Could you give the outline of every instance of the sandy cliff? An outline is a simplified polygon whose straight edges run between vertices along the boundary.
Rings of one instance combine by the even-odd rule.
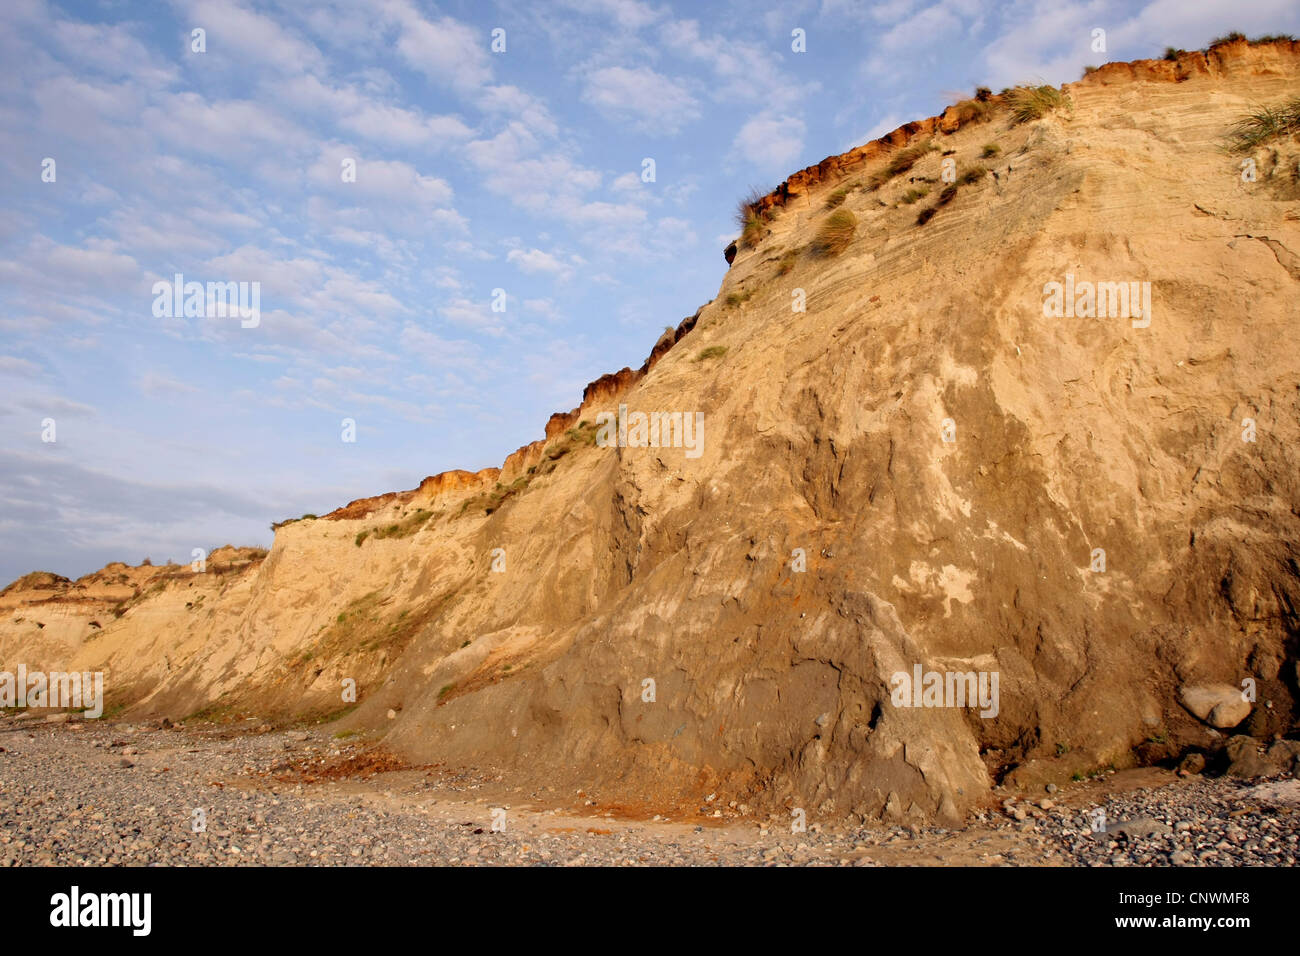
[[[455,472],[280,528],[269,555],[230,551],[206,570],[110,567],[76,583],[31,574],[0,594],[0,667],[104,669],[110,703],[141,713],[339,717],[345,726],[382,730],[387,745],[413,761],[485,767],[627,803],[666,804],[714,792],[752,805],[797,806],[824,817],[958,819],[1000,780],[1041,781],[1221,747],[1230,729],[1197,716],[1185,689],[1255,680],[1258,698],[1236,730],[1265,737],[1295,730],[1300,589],[1300,353],[1289,345],[1300,317],[1300,146],[1293,137],[1256,150],[1257,181],[1243,182],[1240,157],[1222,150],[1226,130],[1247,110],[1300,91],[1300,43],[1228,44],[1174,60],[1111,64],[1064,88],[1069,102],[1039,119],[1015,124],[1001,96],[958,107],[796,174],[760,204],[761,230],[737,250],[718,297],[657,343],[646,365],[593,382],[578,409],[552,417],[543,439],[483,473]],[[966,708],[894,706],[890,676],[925,669],[999,674],[997,716]],[[597,416],[624,403],[630,411],[703,413],[702,454],[677,447],[598,447]],[[1150,316],[1045,317],[1046,283],[1150,283]],[[857,220],[851,242],[836,256],[809,249],[837,205]],[[902,148],[931,141],[934,147],[897,176],[885,172]],[[944,160],[965,180],[945,195]],[[340,697],[345,678],[359,686],[355,709]]]

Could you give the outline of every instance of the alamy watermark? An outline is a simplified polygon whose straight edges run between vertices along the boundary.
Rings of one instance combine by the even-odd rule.
[[[703,452],[704,412],[628,412],[627,404],[620,404],[617,412],[601,412],[596,415],[597,430],[595,440],[598,447],[662,447],[685,448],[685,457],[692,459],[699,458]]]
[[[103,672],[56,672],[28,671],[25,664],[19,664],[16,672],[0,671],[0,708],[27,707],[37,708],[84,709],[83,716],[93,719],[103,714]]]
[[[151,287],[154,298],[152,309],[155,318],[222,318],[239,316],[242,328],[256,328],[260,323],[260,281],[235,281],[202,283],[195,281],[186,282],[182,273],[176,273],[173,281],[160,280]]]
[[[980,707],[980,717],[995,718],[999,711],[999,671],[941,672],[935,671],[923,672],[921,664],[916,664],[911,675],[902,671],[896,672],[889,678],[892,688],[891,701],[895,707]]]
[[[1152,315],[1151,283],[1147,281],[1119,282],[1106,282],[1076,281],[1074,274],[1066,273],[1064,283],[1049,281],[1043,287],[1043,316],[1047,318],[1114,318],[1131,319],[1132,328],[1146,328],[1150,326]]]

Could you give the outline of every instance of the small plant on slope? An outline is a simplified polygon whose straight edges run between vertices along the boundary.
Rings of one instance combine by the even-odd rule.
[[[1230,150],[1236,152],[1249,152],[1269,141],[1300,133],[1300,95],[1274,107],[1261,107],[1239,120],[1230,130],[1228,136]]]
[[[829,216],[811,245],[811,249],[816,255],[825,256],[837,255],[845,249],[852,240],[856,230],[857,219],[849,210],[839,209]]]
[[[1022,123],[1038,119],[1066,104],[1066,96],[1058,89],[1048,85],[1038,86],[1018,86],[1008,91],[1007,100],[1014,123]]]

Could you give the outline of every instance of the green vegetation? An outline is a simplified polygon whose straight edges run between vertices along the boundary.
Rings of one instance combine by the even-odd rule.
[[[1235,123],[1228,133],[1228,147],[1230,151],[1241,153],[1249,152],[1270,141],[1300,133],[1300,96],[1296,96],[1274,107],[1259,107]]]
[[[571,443],[595,447],[596,435],[597,428],[595,424],[587,420],[581,420],[577,426],[572,427],[565,432],[566,437]]]
[[[399,522],[380,528],[373,529],[372,534],[375,539],[402,538],[413,535],[422,528],[433,515],[431,511],[419,509]],[[359,547],[361,542],[357,542]]]
[[[729,349],[725,346],[711,346],[700,351],[696,357],[695,362],[722,357]]]
[[[429,601],[392,615],[393,598],[377,590],[368,593],[350,602],[321,633],[294,658],[294,666],[303,669],[313,668],[318,670],[329,663],[352,656],[373,652],[399,652],[419,630],[435,617],[445,603],[445,599]]]
[[[1068,103],[1066,96],[1057,88],[1047,85],[1038,86],[1019,86],[1007,91],[1007,101],[1011,110],[1013,123],[1021,123],[1038,119]]]
[[[530,479],[521,476],[508,486],[497,483],[492,491],[487,496],[487,501],[483,504],[485,515],[491,515],[497,510],[510,498],[526,489],[530,483]],[[564,447],[564,452],[568,452],[568,447]]]
[[[903,196],[901,201],[905,204],[913,204],[926,196],[929,192],[928,188],[911,188]]]
[[[981,158],[988,159],[999,155],[1001,151],[1000,147],[994,143],[990,143],[983,146],[981,152]]]
[[[357,548],[361,547],[364,541],[371,532],[368,530],[363,530],[356,535],[354,541]]]
[[[844,209],[839,209],[829,216],[809,248],[815,255],[824,256],[838,255],[850,244],[856,231],[857,219],[852,213]]]
[[[1210,48],[1227,43],[1247,40],[1246,36],[1237,30],[1211,40]]]
[[[595,446],[598,429],[594,422],[583,419],[575,426],[569,428],[544,448],[541,462],[528,468],[526,473],[507,485],[497,482],[491,490],[465,500],[456,517],[462,516],[472,510],[483,509],[484,515],[491,515],[513,497],[526,491],[533,479],[551,474],[557,467],[559,460],[580,447]]]
[[[1182,54],[1183,56],[1187,51],[1178,48],[1170,47],[1165,48],[1163,58],[1165,61],[1176,62]]]
[[[982,166],[973,166],[965,171],[957,180],[957,185],[971,185],[980,181],[988,175],[988,169]]]
[[[724,300],[725,304],[729,307],[737,307],[750,299],[754,293],[750,289],[749,291],[729,293]]]

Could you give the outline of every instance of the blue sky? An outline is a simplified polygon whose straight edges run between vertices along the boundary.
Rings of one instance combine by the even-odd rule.
[[[1085,64],[1161,55],[1166,44],[1196,49],[1227,30],[1300,33],[1300,6],[1290,0],[1125,3],[944,0],[670,3],[629,0],[434,3],[411,0],[76,2],[5,0],[0,11],[0,533],[0,584],[35,568],[76,576],[112,560],[188,561],[191,548],[270,542],[269,521],[333,508],[353,498],[409,487],[438,470],[495,466],[514,448],[540,437],[548,415],[574,406],[588,380],[643,360],[658,335],[716,294],[737,196],[949,104],[978,85],[1074,81]],[[152,284],[179,272],[188,280],[260,282],[261,324],[245,329],[237,318],[155,318]],[[357,442],[341,442],[341,419],[357,421]],[[1092,29],[1106,29],[1107,53],[1092,53]],[[806,31],[806,53],[791,51],[793,29]],[[192,29],[205,30],[206,52],[191,50]],[[342,182],[343,160],[356,160],[356,182]],[[491,51],[493,29],[505,30],[505,53]],[[56,442],[42,442],[43,419],[54,418]],[[655,182],[642,182],[643,159],[655,159]],[[505,312],[492,311],[493,289],[505,289]],[[44,159],[55,159],[55,181],[41,181]]]

